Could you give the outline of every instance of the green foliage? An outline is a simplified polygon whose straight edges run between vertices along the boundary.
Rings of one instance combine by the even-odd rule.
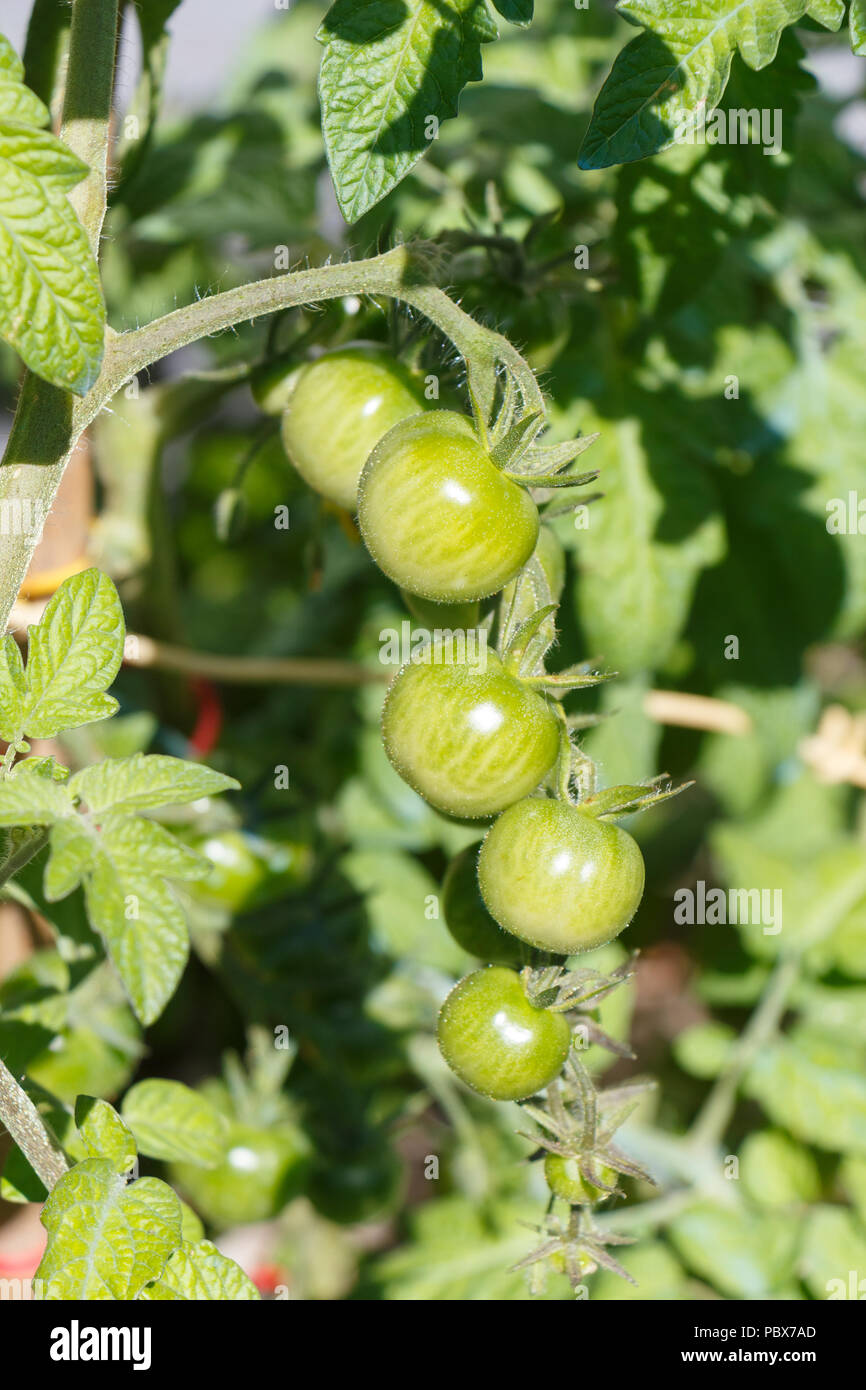
[[[125,1095],[121,1113],[142,1152],[165,1161],[186,1160],[208,1167],[215,1167],[223,1152],[227,1127],[225,1119],[203,1096],[176,1082],[150,1079],[136,1084]]]
[[[0,825],[46,827],[50,843],[43,890],[48,902],[57,902],[83,884],[89,921],[102,936],[139,1019],[152,1023],[174,992],[188,956],[188,936],[184,912],[167,882],[200,877],[207,873],[207,863],[162,826],[136,813],[202,798],[238,784],[233,779],[176,758],[136,753],[125,759],[107,759],[70,777],[49,758],[27,758],[0,780]],[[122,657],[124,628],[116,590],[107,575],[92,569],[66,580],[50,601],[39,624],[30,629],[26,669],[8,654],[4,733],[13,748],[25,747],[24,734],[45,737],[113,713],[118,703],[104,692],[116,675]]]
[[[335,0],[317,35],[324,48],[319,81],[323,134],[340,207],[349,223],[355,221],[402,179],[438,134],[438,122],[457,115],[458,96],[467,82],[481,80],[481,45],[498,37],[485,0],[449,0],[433,6],[420,0],[375,0],[374,5],[358,0]]]
[[[19,352],[26,365],[49,383],[83,395],[96,379],[102,359],[105,315],[98,270],[85,233],[65,195],[85,177],[88,168],[45,128],[49,121],[49,110],[23,83],[23,66],[6,38],[0,35],[0,254],[3,264],[3,292],[0,298],[0,335]]]
[[[731,0],[706,0],[696,8],[663,0],[627,0],[617,8],[632,23],[642,25],[646,32],[633,40],[621,51],[599,96],[581,151],[581,168],[598,169],[639,159],[665,150],[676,140],[685,140],[713,114],[725,90],[734,54],[738,52],[750,69],[763,70],[776,56],[782,29],[800,19],[806,10],[805,0],[760,0],[744,5]],[[826,12],[813,7],[809,12],[822,23]]]
[[[120,329],[275,272],[274,250],[315,266],[422,238],[436,282],[478,320],[504,332],[541,374],[553,449],[538,502],[563,552],[554,585],[533,575],[526,617],[557,642],[556,667],[618,670],[620,680],[563,694],[580,776],[597,763],[602,801],[667,771],[690,792],[625,822],[647,861],[647,893],[624,939],[548,978],[548,1001],[579,997],[587,1080],[563,1084],[568,1125],[593,1152],[620,1143],[622,1197],[606,1196],[591,1218],[600,1242],[570,1272],[591,1302],[834,1298],[866,1259],[865,888],[862,776],[840,773],[823,721],[841,709],[852,750],[865,706],[866,554],[863,543],[866,270],[861,227],[865,163],[852,130],[859,92],[837,95],[814,51],[848,44],[842,1],[620,5],[618,14],[545,0],[355,3],[300,0],[243,41],[235,73],[210,107],[160,115],[173,0],[136,6],[143,43],[134,137],[118,122],[101,273],[112,325]],[[376,574],[348,516],[314,498],[291,469],[249,386],[361,340],[397,356],[445,409],[467,411],[465,359],[419,313],[358,293],[242,323],[119,393],[88,431],[98,482],[92,569],[60,586],[23,650],[10,632],[0,648],[0,881],[4,903],[40,946],[0,982],[0,1057],[22,1085],[70,1169],[50,1193],[15,1144],[0,1177],[3,1201],[46,1203],[46,1298],[255,1300],[253,1283],[207,1239],[251,1218],[278,1233],[272,1257],[293,1297],[453,1301],[570,1300],[566,1203],[548,1213],[539,1107],[488,1103],[450,1075],[435,1045],[436,1015],[453,982],[474,966],[445,931],[440,890],[448,861],[488,830],[435,812],[391,767],[381,745],[385,633],[440,623]],[[86,389],[102,350],[98,279],[65,193],[85,171],[46,129],[47,114],[0,43],[0,203],[27,183],[35,238],[59,278],[36,314],[20,318],[21,265],[11,256],[0,387],[11,410],[19,372],[10,348],[57,385]],[[124,623],[115,579],[132,629],[196,657],[337,663],[358,685],[216,680],[123,665]],[[708,892],[781,894],[779,921],[679,921],[673,896],[702,882]],[[579,429],[600,495],[575,513],[549,469],[569,458]],[[780,112],[780,148],[706,137],[750,110]],[[739,716],[738,731],[688,724],[694,695]],[[864,6],[853,0],[846,24],[856,53],[866,49]],[[528,427],[519,412],[498,431],[502,457]],[[483,600],[477,618],[497,641],[495,604]],[[631,970],[637,975],[607,993],[597,979]],[[257,882],[231,877],[247,851]],[[351,1226],[371,1220],[382,1254]],[[322,193],[329,167],[343,218]]]
[[[798,1228],[788,1215],[747,1211],[733,1207],[704,1203],[687,1211],[672,1222],[669,1233],[677,1252],[688,1267],[710,1282],[728,1297],[738,1299],[759,1299],[768,1297],[791,1278],[797,1246]]]

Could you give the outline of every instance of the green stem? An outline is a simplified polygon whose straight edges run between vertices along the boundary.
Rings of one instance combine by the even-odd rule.
[[[68,195],[88,235],[93,251],[97,255],[107,200],[107,179],[118,19],[118,0],[74,0],[70,38],[70,48],[61,132],[61,139],[88,167],[89,173]]]
[[[99,398],[99,381],[85,400],[80,400],[26,372],[0,475],[0,501],[8,502],[13,515],[17,506],[28,523],[4,544],[0,564],[0,633],[5,630],[9,612],[24,578],[45,517],[52,506],[64,469],[84,428],[106,403],[108,397]],[[61,136],[70,149],[89,166],[90,174],[68,195],[97,253],[105,211],[118,11],[117,0],[74,0]]]
[[[0,890],[18,872],[37,855],[47,842],[48,838],[48,832],[40,828],[33,831],[26,840],[11,843],[7,842],[5,857],[0,862]]]
[[[16,1144],[46,1187],[50,1191],[67,1170],[66,1160],[52,1140],[34,1104],[4,1063],[0,1059],[0,1119]]]
[[[67,52],[70,23],[70,7],[62,0],[34,0],[29,21],[23,56],[26,85],[49,107],[60,84],[60,73]]]
[[[738,1089],[743,1077],[763,1047],[778,1029],[791,990],[798,976],[799,958],[793,956],[780,959],[769,979],[766,991],[735,1046],[728,1066],[717,1080],[692,1125],[688,1138],[689,1145],[698,1150],[713,1147],[721,1141],[735,1108]]]
[[[81,434],[122,386],[143,369],[191,342],[279,310],[348,295],[388,296],[416,308],[449,338],[465,360],[471,396],[490,415],[496,398],[498,368],[505,366],[516,382],[527,409],[543,409],[543,400],[532,370],[508,340],[478,324],[429,280],[435,266],[424,253],[400,247],[371,259],[298,271],[210,296],[171,313],[138,330],[119,335],[107,329],[105,357],[98,381],[84,398],[78,400],[30,375],[25,382],[0,474],[0,498],[44,516],[51,507],[66,464]],[[37,540],[33,531],[12,536],[0,556],[0,632],[4,628]],[[76,0],[73,24],[73,61],[81,54],[75,43],[75,28],[80,12],[106,7],[103,0]],[[101,214],[89,197],[84,211],[101,226]],[[73,133],[83,136],[85,132],[76,125]]]

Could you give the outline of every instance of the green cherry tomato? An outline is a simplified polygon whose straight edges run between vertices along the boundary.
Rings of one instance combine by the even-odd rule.
[[[531,1096],[548,1084],[560,1072],[570,1046],[570,1029],[563,1015],[535,1008],[527,998],[518,973],[495,965],[468,975],[451,990],[440,1011],[438,1027],[439,1046],[448,1065],[468,1085],[481,1094],[497,1100],[517,1100]]]
[[[402,421],[381,440],[366,463],[359,487],[359,521],[364,541],[377,564],[400,588],[438,602],[460,602],[482,598],[499,591],[523,566],[535,547],[539,526],[538,512],[528,492],[503,474],[490,460],[467,417],[451,411],[434,411]]]
[[[479,659],[448,663],[455,648],[434,642],[427,650],[428,661],[408,663],[397,675],[386,698],[382,720],[385,749],[398,774],[439,810],[463,818],[491,816],[537,787],[555,762],[559,746],[559,725],[546,699],[507,672],[496,655],[485,649]]]
[[[360,346],[329,352],[298,370],[282,421],[282,438],[286,453],[300,474],[314,490],[343,507],[355,510],[359,477],[370,452],[386,432],[403,419],[425,409],[423,395],[406,369],[382,350]]]
[[[501,965],[519,965],[522,960],[521,945],[513,936],[503,931],[489,914],[481,897],[477,876],[478,845],[473,845],[466,848],[451,861],[443,881],[442,896],[444,918],[451,936],[465,951],[483,961]]]
[[[266,840],[241,830],[228,830],[208,836],[194,845],[211,862],[212,868],[207,877],[194,883],[190,890],[193,896],[206,903],[225,908],[232,912],[245,911],[272,901],[307,881],[312,866],[313,852],[309,844]]]
[[[569,804],[549,799],[527,798],[504,811],[488,832],[479,855],[479,882],[483,898],[494,919],[507,931],[541,949],[565,955],[591,950],[615,938],[630,921],[641,900],[645,879],[642,853],[633,838],[621,828],[599,820]]]
[[[550,1191],[556,1196],[573,1205],[590,1205],[605,1199],[612,1194],[586,1180],[581,1173],[575,1157],[548,1152],[544,1159],[544,1174]],[[616,1185],[618,1176],[615,1171],[603,1164],[597,1171],[598,1176],[611,1187]]]
[[[214,1168],[207,1169],[188,1163],[173,1164],[171,1170],[172,1178],[194,1207],[210,1225],[220,1229],[270,1219],[303,1190],[310,1167],[310,1145],[304,1133],[292,1123],[281,1122],[267,1129],[235,1121],[230,1124],[223,1160]]]

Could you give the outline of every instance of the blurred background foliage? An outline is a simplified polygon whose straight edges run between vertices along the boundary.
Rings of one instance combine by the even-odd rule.
[[[607,784],[669,772],[695,788],[632,828],[648,858],[648,892],[626,944],[642,951],[636,981],[605,1005],[604,1027],[636,1048],[638,1063],[615,1062],[609,1075],[652,1074],[659,1086],[628,1124],[629,1146],[686,1200],[643,1224],[634,1203],[612,1216],[639,1239],[621,1255],[637,1289],[602,1271],[590,1280],[591,1299],[826,1298],[830,1280],[866,1271],[866,826],[862,781],[830,778],[836,744],[815,734],[827,706],[841,706],[862,769],[866,699],[866,543],[862,532],[830,533],[827,503],[866,492],[866,275],[863,63],[817,27],[785,31],[776,63],[757,75],[735,58],[725,105],[783,110],[783,153],[771,159],[752,146],[684,146],[623,168],[582,173],[576,159],[596,91],[628,29],[609,9],[538,0],[531,29],[509,29],[484,52],[485,75],[404,182],[351,229],[338,214],[325,165],[315,86],[321,4],[301,0],[245,39],[219,106],[159,122],[143,151],[132,142],[117,172],[104,251],[110,322],[124,329],[211,290],[309,261],[363,254],[413,236],[442,239],[460,302],[514,339],[541,373],[557,436],[600,430],[591,454],[604,494],[585,529],[557,522],[570,564],[560,632],[564,660],[600,655],[622,678],[571,705],[607,715],[585,738]],[[281,1091],[316,1146],[314,1178],[269,1230],[267,1259],[298,1298],[527,1299],[526,1278],[508,1270],[530,1248],[546,1190],[518,1129],[520,1110],[468,1095],[445,1070],[432,1038],[438,1002],[469,963],[434,910],[447,860],[480,833],[435,814],[390,769],[378,738],[379,683],[343,689],[227,684],[208,690],[222,724],[209,760],[244,784],[232,807],[193,808],[184,833],[226,845],[227,878],[191,901],[196,957],[168,1011],[144,1040],[103,969],[72,982],[59,1013],[51,973],[70,968],[46,944],[1,985],[3,1041],[34,1081],[66,1102],[79,1091],[114,1098],[134,1075],[170,1075],[196,1085],[267,1030],[285,1025],[297,1051]],[[371,565],[351,521],[304,489],[249,390],[254,364],[360,338],[402,345],[459,401],[462,369],[446,345],[388,306],[345,301],[248,325],[162,365],[100,421],[91,440],[99,490],[90,553],[119,580],[131,629],[197,650],[234,656],[350,658],[377,671],[380,632],[408,617],[398,594]],[[680,1142],[763,992],[776,955],[797,948],[801,964],[782,1029],[754,1057],[711,1172],[684,1161]],[[184,753],[202,691],[179,676],[128,669],[120,680],[124,717],[69,739],[72,760],[143,748]],[[702,880],[709,886],[783,890],[784,929],[677,924],[673,894]],[[748,713],[752,732],[740,736],[658,724],[645,710],[646,691],[660,688],[722,698]],[[42,904],[35,871],[25,886],[66,942],[80,940],[80,903]],[[551,1278],[545,1297],[572,1297],[566,1278]],[[3,355],[3,394],[13,400],[14,365]],[[278,764],[290,768],[289,790],[273,785]],[[252,1092],[268,1090],[254,1055]],[[289,529],[273,526],[279,506],[289,506]]]

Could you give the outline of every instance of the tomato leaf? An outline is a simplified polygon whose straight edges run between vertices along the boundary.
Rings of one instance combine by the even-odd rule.
[[[118,593],[108,575],[91,568],[64,581],[49,602],[39,623],[29,629],[26,690],[17,709],[16,740],[24,735],[48,739],[66,730],[109,716],[117,710],[117,701],[105,693],[117,674],[122,660],[125,629]]]
[[[228,1126],[227,1120],[205,1097],[178,1082],[166,1080],[148,1079],[132,1087],[125,1096],[122,1107],[123,1119],[133,1133],[141,1151],[149,1156],[166,1161],[188,1161],[209,1169],[217,1165],[223,1154]]]
[[[68,785],[55,779],[44,762],[27,760],[0,782],[0,826],[25,826],[50,825],[72,813],[73,807]]]
[[[78,1095],[75,1105],[75,1122],[88,1155],[109,1160],[117,1174],[126,1174],[133,1166],[137,1153],[135,1140],[130,1130],[110,1104],[104,1100],[85,1095]]]
[[[736,1299],[764,1299],[790,1276],[796,1251],[797,1225],[788,1215],[748,1211],[704,1202],[676,1218],[669,1228],[669,1234],[677,1252],[687,1265],[729,1297]]]
[[[824,1150],[866,1155],[866,1079],[857,1072],[822,1063],[804,1054],[804,1050],[786,1042],[779,1042],[762,1053],[753,1065],[747,1078],[745,1091],[753,1099],[758,1100],[772,1121],[788,1130],[794,1137]]]
[[[107,1158],[86,1159],[61,1177],[53,1189],[40,1216],[48,1234],[47,1247],[35,1278],[42,1281],[41,1296],[44,1300],[136,1300],[145,1286],[160,1274],[169,1256],[181,1242],[181,1209],[179,1199],[165,1182],[148,1176],[128,1185]]]
[[[52,384],[83,396],[97,378],[103,355],[105,311],[97,265],[84,230],[65,194],[85,177],[88,168],[45,128],[50,117],[44,105],[23,83],[23,66],[6,38],[0,35],[0,294],[0,335],[15,348],[29,368]]]
[[[657,668],[665,662],[687,619],[697,578],[702,569],[719,561],[725,545],[724,530],[711,484],[699,470],[683,466],[672,446],[655,438],[647,423],[633,417],[606,421],[596,448],[604,485],[604,505],[593,513],[591,524],[580,533],[577,552],[580,574],[577,590],[578,608],[590,649],[599,653],[606,665],[623,672]]]
[[[774,60],[783,28],[803,18],[808,0],[711,0],[697,11],[685,0],[628,0],[617,7],[624,17],[646,29],[620,52],[599,95],[578,161],[583,169],[599,169],[656,154],[697,130],[720,102],[727,83],[734,54],[738,52],[749,67],[758,71]],[[827,14],[834,28],[835,10],[826,1],[809,12],[823,24]]]
[[[239,1266],[207,1240],[201,1240],[196,1243],[185,1243],[170,1256],[159,1278],[142,1290],[141,1299],[152,1301],[187,1301],[220,1300],[251,1301],[261,1299],[255,1286]]]
[[[534,11],[534,0],[493,0],[494,5],[499,14],[511,24],[526,27],[531,23]]]
[[[141,818],[117,818],[103,821],[91,867],[85,878],[85,896],[89,921],[102,936],[138,1018],[147,1025],[156,1019],[175,990],[187,961],[189,944],[184,910],[164,879],[185,879],[201,877],[207,872],[207,861],[181,844],[163,827]]]
[[[819,1205],[810,1209],[806,1219],[799,1264],[801,1276],[815,1299],[861,1297],[859,1281],[866,1264],[866,1232],[851,1212],[837,1206]],[[852,1270],[859,1272],[855,1275],[856,1291],[852,1294],[850,1286],[850,1274]]]
[[[404,177],[436,137],[439,122],[457,114],[459,94],[468,82],[482,80],[481,44],[496,38],[498,32],[483,0],[441,0],[435,4],[413,0],[335,0],[316,36],[324,47],[319,79],[323,135],[338,202],[346,220],[351,224],[382,199]]]
[[[190,802],[239,786],[235,780],[204,766],[170,756],[137,753],[127,758],[107,758],[76,773],[69,784],[72,794],[82,800],[92,814],[147,809]]]
[[[808,0],[806,13],[824,27],[834,32],[838,31],[845,16],[845,9],[844,0]]]

